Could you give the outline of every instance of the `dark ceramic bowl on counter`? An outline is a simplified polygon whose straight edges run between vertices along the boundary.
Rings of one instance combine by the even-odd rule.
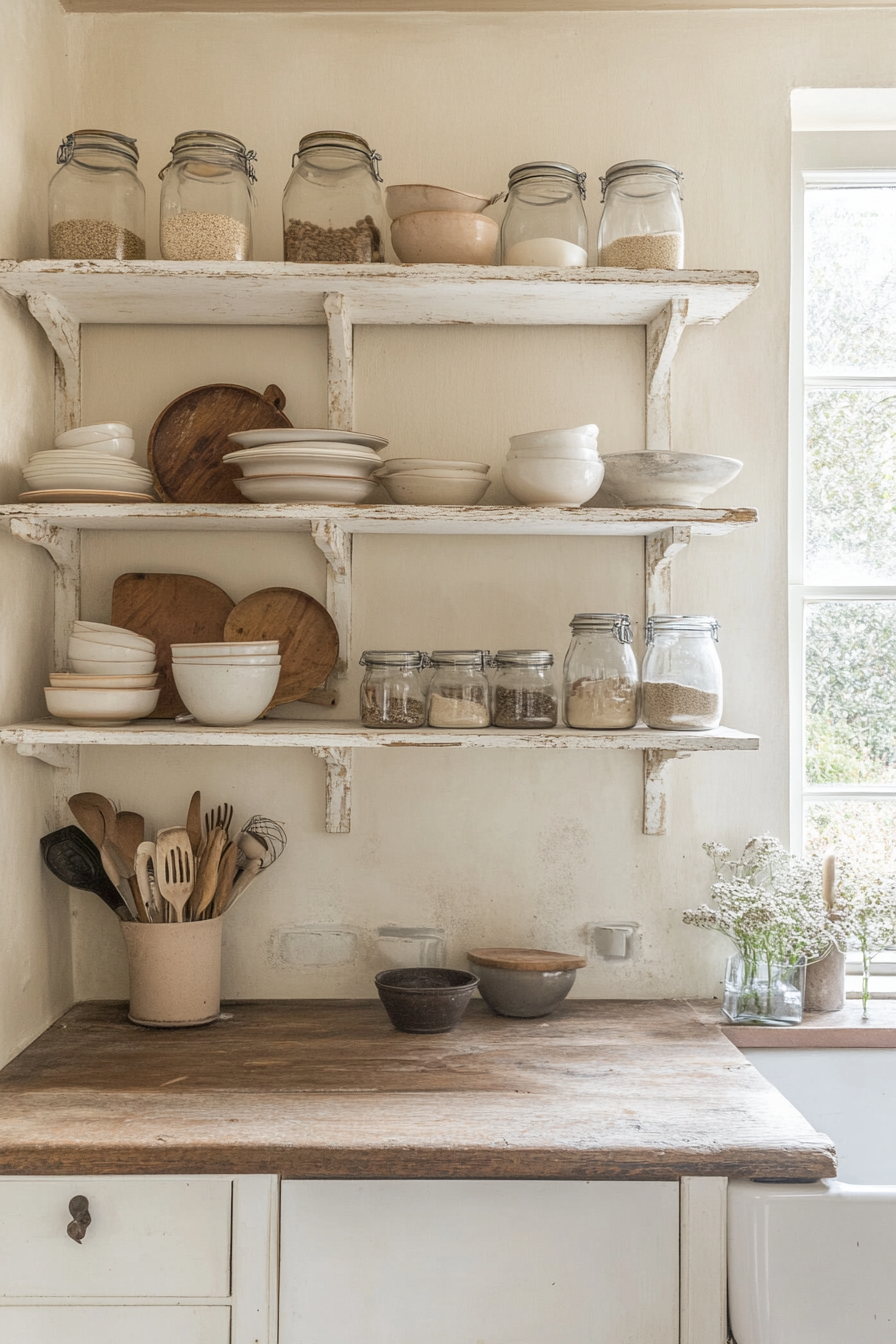
[[[376,975],[375,980],[380,999],[393,1025],[400,1031],[423,1034],[432,1034],[450,1031],[458,1025],[480,980],[475,974],[450,968],[412,967],[383,971]]]

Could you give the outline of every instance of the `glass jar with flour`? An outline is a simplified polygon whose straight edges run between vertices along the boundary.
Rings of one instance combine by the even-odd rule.
[[[489,656],[487,652],[479,650],[459,651],[432,651],[431,662],[434,670],[429,689],[427,704],[427,724],[434,728],[474,729],[488,727],[490,722],[490,695],[488,681],[484,670]]]
[[[632,649],[632,627],[629,615],[617,613],[581,613],[574,616],[571,625],[573,635],[564,664],[564,718],[570,728],[592,730],[630,729],[637,723],[639,711],[639,678],[637,661]]]
[[[509,174],[507,208],[501,230],[501,264],[546,267],[584,267],[587,263],[587,225],[583,203],[585,198],[585,174],[566,164],[551,162],[533,162],[516,166]]]
[[[707,731],[719,726],[722,710],[722,670],[717,651],[719,624],[712,616],[659,615],[648,618],[646,630],[646,648],[642,668],[642,712],[645,723],[651,728],[671,730]]]

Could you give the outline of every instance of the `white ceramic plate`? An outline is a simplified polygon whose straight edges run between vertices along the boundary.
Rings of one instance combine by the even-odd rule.
[[[487,474],[490,468],[489,464],[485,463],[471,462],[442,459],[395,458],[382,460],[382,474],[394,472],[407,472],[423,470],[438,470],[472,472]]]
[[[98,676],[75,673],[49,673],[50,686],[56,688],[137,689],[152,689],[157,681],[158,673],[142,675],[124,676],[111,675],[107,676]]]
[[[307,429],[274,429],[239,432],[227,436],[242,448],[250,448],[287,443],[300,443],[315,442],[323,444],[341,444],[379,449],[388,445],[388,440],[380,437],[339,430]]]
[[[93,726],[104,726],[127,723],[150,714],[155,708],[161,693],[160,689],[130,690],[75,687],[70,688],[46,687],[44,692],[48,709],[51,715],[69,722]]]
[[[158,503],[151,494],[128,491],[114,491],[98,489],[42,489],[22,492],[18,496],[19,502],[41,504],[127,504]]]
[[[33,489],[84,489],[117,490],[136,493],[148,493],[152,488],[152,477],[134,479],[122,477],[114,473],[92,472],[77,470],[55,472],[32,472],[26,469],[23,473],[28,484]]]
[[[55,448],[66,448],[87,445],[112,438],[133,438],[133,431],[132,427],[122,422],[106,422],[76,428],[60,433],[54,440]]]
[[[126,440],[110,440],[102,445],[86,448],[41,450],[31,456],[29,463],[39,465],[52,465],[81,463],[113,465],[126,470],[140,465],[128,460],[134,451],[134,439]],[[130,445],[130,452],[115,453],[110,444],[123,445]],[[110,464],[109,457],[115,457],[116,461]]]
[[[286,475],[301,476],[325,476],[349,479],[366,479],[381,468],[379,460],[376,456],[363,461],[321,458],[315,455],[298,458],[288,457],[281,453],[275,453],[269,458],[241,462],[243,478],[257,479],[261,477]]]
[[[123,480],[130,484],[143,484],[147,481],[151,482],[152,474],[145,468],[106,456],[102,461],[72,462],[57,459],[50,462],[35,462],[33,459],[23,467],[23,474],[27,477],[61,476],[75,474],[94,477],[99,476]]]
[[[356,504],[365,502],[373,492],[374,485],[372,481],[340,477],[281,475],[237,479],[233,482],[243,495],[252,502],[264,503],[285,502],[318,502]]]
[[[86,659],[69,657],[68,661],[71,672],[88,675],[107,676],[118,676],[125,675],[124,667],[128,676],[138,676],[147,675],[156,671],[156,662],[154,658],[141,661],[124,664],[120,661],[113,661]]]

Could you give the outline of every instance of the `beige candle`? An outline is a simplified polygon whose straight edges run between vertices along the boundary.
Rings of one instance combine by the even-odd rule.
[[[834,849],[828,849],[823,856],[822,865],[822,892],[825,905],[829,911],[833,910],[836,869],[836,861]]]

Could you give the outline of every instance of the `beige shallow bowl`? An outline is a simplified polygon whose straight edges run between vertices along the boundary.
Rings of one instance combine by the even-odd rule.
[[[74,724],[83,724],[89,726],[108,726],[127,723],[149,715],[155,708],[160,695],[160,689],[122,689],[45,687],[44,692],[48,709],[51,715]]]
[[[409,264],[444,264],[487,265],[493,263],[499,234],[498,223],[486,216],[466,211],[446,210],[419,212],[405,215],[393,221],[391,228],[392,243],[399,260]]]
[[[387,187],[385,195],[386,208],[391,220],[395,220],[412,213],[440,211],[480,212],[490,204],[490,198],[482,197],[459,191],[426,184],[403,184]]]
[[[421,472],[391,473],[380,482],[395,503],[413,505],[476,505],[486,492],[490,484],[489,479],[475,472],[466,477],[459,473],[448,473],[441,476],[429,475]]]
[[[68,652],[69,658],[96,660],[126,664],[145,661],[155,657],[155,646],[138,646],[88,639],[72,634],[68,642]],[[130,667],[123,666],[119,669],[122,673],[133,671]]]
[[[453,472],[478,473],[484,475],[489,472],[489,464],[485,463],[459,461],[444,459],[395,458],[385,460],[378,474],[380,480],[384,475],[396,472],[408,472],[442,470]]]
[[[155,658],[124,663],[117,661],[86,659],[74,657],[69,653],[69,665],[72,672],[86,675],[107,676],[137,676],[148,675],[156,671],[156,662]]]
[[[733,481],[742,469],[743,463],[736,459],[705,454],[639,451],[627,454],[614,454],[603,458],[605,470],[604,488],[626,507],[698,507],[707,496]]]
[[[249,501],[261,503],[296,503],[311,502],[355,504],[365,502],[373,491],[375,483],[368,478],[361,479],[344,476],[308,476],[289,474],[234,479],[234,484]]]
[[[152,689],[158,680],[158,673],[119,676],[115,675],[102,676],[73,673],[49,673],[50,684],[52,688],[121,689],[125,690]]]

